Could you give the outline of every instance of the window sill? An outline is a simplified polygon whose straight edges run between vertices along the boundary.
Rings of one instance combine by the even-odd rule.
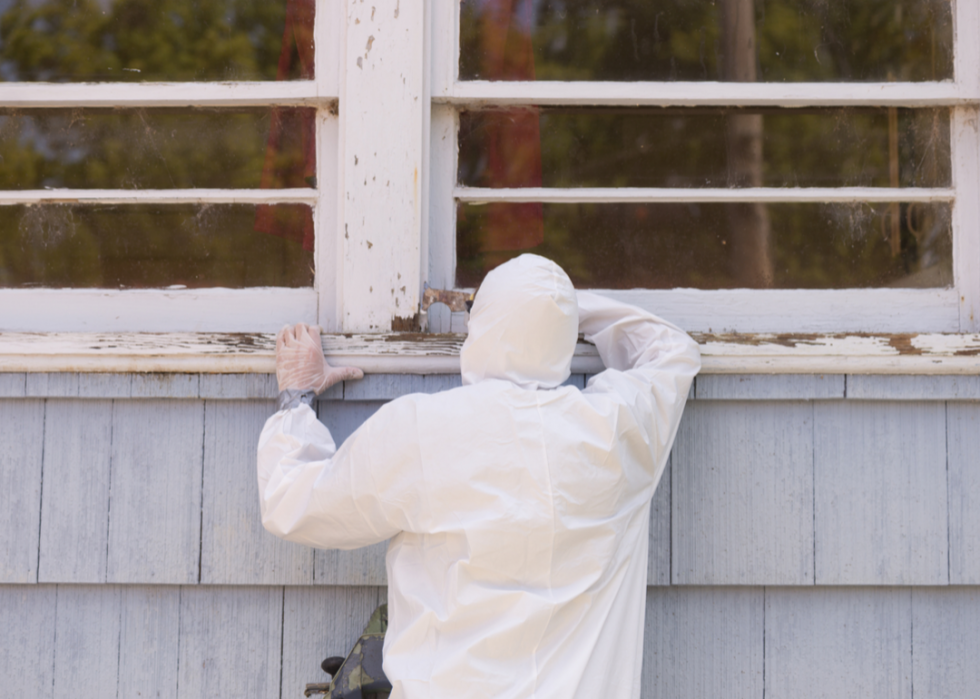
[[[701,346],[704,374],[980,374],[980,334],[692,334]],[[0,333],[0,372],[211,373],[275,373],[275,335],[234,333],[12,333]],[[323,336],[325,355],[336,364],[358,366],[368,373],[446,374],[459,373],[459,350],[466,335],[393,333],[389,334],[333,334]],[[593,345],[580,342],[573,360],[573,373],[597,373],[604,368]]]

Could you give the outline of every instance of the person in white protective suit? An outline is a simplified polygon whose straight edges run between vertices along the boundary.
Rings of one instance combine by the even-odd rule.
[[[258,476],[263,525],[277,536],[313,547],[351,549],[391,539],[387,554],[389,624],[384,646],[384,670],[394,688],[390,699],[582,699],[639,697],[646,588],[649,511],[700,359],[697,344],[680,329],[638,308],[574,289],[563,269],[542,257],[524,254],[489,273],[476,295],[461,356],[462,387],[434,395],[412,394],[388,402],[338,448],[311,408],[289,391],[283,394],[287,407],[269,418],[258,443]],[[281,387],[299,392],[360,373],[355,370],[331,369],[323,360],[317,333],[298,328],[281,335],[279,361],[300,375],[295,356],[309,356],[307,375],[295,380],[280,371]],[[607,370],[591,378],[584,390],[565,385],[579,331],[596,346]]]

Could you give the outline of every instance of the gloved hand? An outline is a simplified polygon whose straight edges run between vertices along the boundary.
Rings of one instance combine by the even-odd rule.
[[[280,393],[287,390],[300,391],[311,390],[318,394],[340,381],[362,379],[364,373],[356,367],[331,367],[325,360],[322,349],[319,327],[301,323],[293,326],[286,326],[277,333],[276,346],[276,371]]]

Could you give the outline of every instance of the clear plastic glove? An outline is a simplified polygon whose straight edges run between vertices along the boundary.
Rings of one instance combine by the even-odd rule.
[[[354,367],[331,367],[325,360],[322,349],[319,327],[301,323],[291,326],[286,326],[277,333],[276,348],[276,371],[280,392],[287,390],[301,391],[312,390],[319,394],[338,382],[363,378],[363,371]]]

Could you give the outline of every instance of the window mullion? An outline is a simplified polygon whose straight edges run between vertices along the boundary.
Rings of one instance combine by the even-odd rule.
[[[420,250],[424,115],[423,54],[424,2],[405,2],[375,6],[355,0],[347,0],[344,24],[345,37],[340,84],[339,228],[342,253],[342,312],[339,324],[344,331],[379,332],[415,328],[421,283]]]

